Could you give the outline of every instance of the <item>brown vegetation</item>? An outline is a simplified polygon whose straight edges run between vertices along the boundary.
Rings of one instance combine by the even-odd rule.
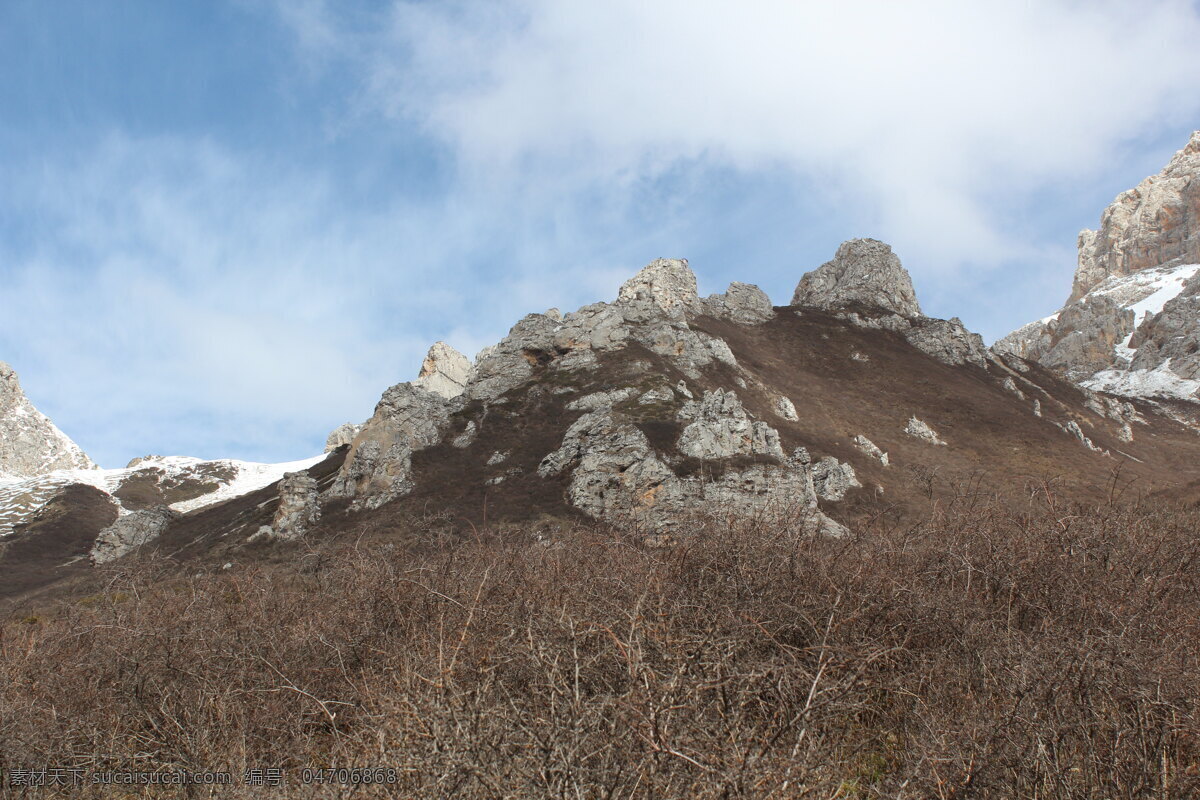
[[[0,769],[67,766],[98,770],[231,770],[280,766],[290,770],[287,788],[236,787],[215,792],[220,797],[955,798],[1185,798],[1200,793],[1200,537],[1198,512],[1134,507],[1062,508],[1044,491],[1024,510],[966,498],[934,509],[919,526],[866,525],[842,540],[812,540],[785,518],[742,525],[702,522],[672,547],[646,548],[634,533],[582,527],[549,544],[490,535],[439,549],[414,550],[333,540],[296,551],[294,561],[188,574],[163,558],[109,570],[107,590],[4,625],[0,637]],[[302,767],[394,766],[399,784],[343,792],[298,785]],[[180,789],[157,789],[144,796],[190,796]]]

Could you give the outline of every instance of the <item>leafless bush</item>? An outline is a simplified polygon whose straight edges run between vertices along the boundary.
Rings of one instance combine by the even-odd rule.
[[[195,574],[161,562],[115,573],[106,592],[63,605],[41,619],[11,620],[0,631],[0,769],[66,765],[95,770],[231,770],[276,766],[291,770],[287,788],[226,790],[221,796],[338,796],[296,781],[301,767],[395,766],[399,785],[346,791],[344,796],[492,798],[567,797],[1187,798],[1200,794],[1197,705],[1200,694],[1200,514],[1142,507],[1068,508],[1042,497],[1025,512],[981,501],[974,488],[918,526],[875,526],[838,540],[805,539],[792,526],[699,524],[669,548],[646,549],[634,537],[598,528],[565,533],[554,546],[487,532],[432,553],[334,542],[297,558],[305,568],[275,565]]]

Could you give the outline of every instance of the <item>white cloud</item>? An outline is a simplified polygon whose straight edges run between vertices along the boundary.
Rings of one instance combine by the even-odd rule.
[[[994,211],[1002,198],[1024,195],[1063,177],[1103,169],[1121,144],[1171,120],[1187,120],[1200,108],[1193,81],[1200,72],[1200,14],[1191,2],[955,2],[951,0],[840,2],[676,0],[563,3],[556,0],[513,0],[503,4],[397,2],[388,35],[367,50],[371,97],[394,115],[417,120],[455,147],[467,172],[555,187],[567,196],[597,182],[618,188],[689,158],[748,171],[787,170],[819,187],[831,183],[872,207],[882,234],[938,272],[967,260],[985,264],[1038,256],[1040,248],[1023,245],[998,223]]]
[[[27,227],[34,245],[23,252],[0,240],[4,307],[0,320],[0,357],[15,366],[31,399],[95,458],[110,467],[147,452],[287,461],[310,454],[339,422],[367,418],[384,387],[414,377],[428,344],[441,337],[470,355],[500,338],[520,315],[555,304],[571,308],[611,294],[631,269],[598,269],[593,261],[554,262],[552,248],[522,228],[541,224],[540,216],[495,218],[492,198],[468,193],[413,202],[401,192],[356,209],[327,176],[333,167],[294,164],[189,138],[134,138],[114,134],[75,156],[12,171],[0,212]]]

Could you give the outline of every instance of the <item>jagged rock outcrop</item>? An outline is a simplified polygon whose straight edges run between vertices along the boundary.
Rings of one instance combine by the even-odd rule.
[[[741,455],[764,455],[783,460],[784,456],[778,432],[765,422],[751,420],[736,394],[728,389],[704,393],[703,399],[687,402],[678,414],[679,419],[688,422],[677,442],[677,450],[686,456],[703,460],[726,459]]]
[[[793,296],[792,305],[813,307],[825,310],[836,310],[857,304],[886,310],[904,317],[921,317],[921,310],[909,275],[889,245],[875,239],[854,239],[843,243],[838,249],[834,259],[802,277]]]
[[[0,361],[0,477],[32,477],[56,470],[77,469],[93,469],[97,467],[79,447],[31,404],[22,390],[16,372],[7,364]]]
[[[982,368],[986,367],[987,351],[981,336],[966,329],[965,325],[957,317],[946,320],[923,317],[912,321],[908,328],[902,331],[906,339],[917,348],[944,363],[959,365],[972,364]]]
[[[1093,451],[1100,452],[1103,448],[1096,446],[1092,440],[1086,436],[1076,420],[1071,420],[1066,423],[1058,425],[1063,431],[1072,436],[1087,449]]]
[[[354,497],[354,507],[374,508],[411,491],[410,470],[413,451],[437,444],[445,430],[453,406],[450,401],[439,395],[410,383],[402,383],[387,389],[376,408],[374,414],[354,440],[342,469],[329,490],[330,497]]]
[[[268,538],[284,541],[294,541],[303,537],[317,522],[320,516],[318,485],[316,480],[304,472],[286,473],[278,484],[279,503],[271,525],[260,529],[256,535],[257,538]]]
[[[686,259],[670,259],[658,258],[620,287],[617,303],[652,302],[668,314],[674,316],[681,316],[686,312],[699,310],[700,306],[696,279]]]
[[[1145,269],[1170,265],[1200,263],[1200,131],[1195,131],[1184,149],[1179,150],[1161,172],[1144,180],[1135,188],[1121,193],[1102,214],[1099,230],[1083,230],[1079,237],[1078,265],[1068,303],[1080,299],[1107,278],[1125,276]]]
[[[830,456],[821,459],[812,465],[813,484],[818,497],[823,500],[836,501],[841,501],[850,489],[862,487],[852,466],[848,464],[840,462],[835,458]]]
[[[885,467],[889,465],[889,455],[864,436],[860,435],[856,435],[853,440],[854,446],[865,454],[878,461]]]
[[[1161,312],[1150,317],[1132,334],[1128,348],[1136,352],[1130,362],[1130,370],[1154,370],[1166,362],[1172,372],[1185,380],[1200,380],[1200,270],[1197,270],[1175,298],[1166,302]]]
[[[324,452],[329,453],[344,445],[350,444],[362,429],[365,425],[362,423],[355,423],[347,422],[340,425],[330,432],[326,440]]]
[[[737,282],[732,282],[724,294],[711,295],[702,301],[704,312],[716,317],[730,320],[742,324],[754,325],[768,321],[774,317],[774,310],[768,295],[755,285]]]
[[[93,564],[103,564],[113,561],[158,538],[169,525],[180,517],[180,513],[165,506],[158,507],[132,512],[122,517],[98,534],[90,554],[90,559]]]
[[[696,476],[680,477],[654,449],[646,436],[631,420],[608,408],[583,415],[568,430],[559,449],[547,455],[537,469],[540,476],[547,479],[571,470],[568,497],[572,505],[593,518],[612,521],[631,521],[656,529],[670,528],[689,516],[708,514],[739,516],[768,512],[793,512],[811,520],[813,527],[839,533],[838,526],[817,510],[811,460],[807,452],[800,448],[789,458],[779,457],[778,463],[755,464],[744,469],[727,471],[716,480]]]
[[[463,393],[470,375],[472,364],[466,356],[444,342],[438,341],[431,346],[423,362],[417,379],[414,383],[418,386],[448,399],[456,397]]]
[[[959,318],[943,320],[923,316],[908,272],[888,245],[873,239],[854,239],[841,244],[834,259],[802,277],[793,296],[793,305],[811,307],[833,312],[861,327],[890,330],[904,336],[914,347],[947,364],[986,366],[987,350],[980,335],[968,331]]]
[[[993,350],[1034,360],[1089,388],[1137,397],[1171,397],[1195,400],[1200,392],[1200,188],[1200,130],[1163,170],[1120,196],[1103,213],[1099,230],[1080,234],[1078,263],[1071,294],[1063,310],[1017,330],[993,344]]]
[[[947,443],[942,440],[938,434],[926,423],[912,415],[906,425],[904,432],[910,436],[917,438],[935,445],[943,446]]]

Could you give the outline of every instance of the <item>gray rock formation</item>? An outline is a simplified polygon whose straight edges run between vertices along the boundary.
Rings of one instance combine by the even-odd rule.
[[[365,425],[362,423],[357,423],[346,422],[335,428],[327,437],[325,445],[324,452],[329,453],[344,445],[351,444],[355,438]]]
[[[654,261],[620,287],[617,303],[632,303],[649,300],[671,316],[683,316],[685,312],[697,312],[700,307],[696,279],[686,259],[667,259],[661,258]]]
[[[853,440],[855,447],[865,454],[879,461],[885,467],[889,465],[889,455],[864,436],[860,435],[856,435]]]
[[[566,408],[571,411],[592,411],[604,408],[609,408],[619,403],[624,402],[638,395],[638,390],[630,387],[625,388],[603,391],[590,394],[568,403]]]
[[[157,507],[133,512],[121,517],[113,524],[99,533],[90,553],[90,559],[93,564],[102,564],[110,562],[127,554],[147,543],[157,539],[166,528],[182,515],[165,506]]]
[[[836,458],[830,456],[822,459],[812,465],[812,472],[814,487],[819,499],[833,501],[841,501],[850,489],[862,487],[851,465],[839,462]]]
[[[1056,314],[1018,329],[994,344],[992,350],[1036,361],[1086,387],[1130,396],[1198,399],[1200,387],[1200,130],[1178,151],[1164,170],[1121,195],[1102,213],[1100,229],[1080,234],[1078,263],[1068,304]]]
[[[957,317],[947,320],[923,317],[909,321],[910,325],[902,331],[906,339],[914,346],[943,363],[954,365],[972,364],[986,369],[987,351],[981,336],[968,330]]]
[[[1069,302],[1079,299],[1109,277],[1130,275],[1141,270],[1168,265],[1200,263],[1200,131],[1196,131],[1182,150],[1178,151],[1161,172],[1144,180],[1136,187],[1120,194],[1102,214],[1099,230],[1085,230],[1080,233],[1078,264]]]
[[[320,515],[317,481],[304,472],[286,473],[278,485],[279,504],[270,527],[265,530],[260,529],[259,534],[283,541],[294,541],[302,538],[319,519]]]
[[[825,310],[834,310],[857,304],[886,310],[905,317],[919,317],[921,312],[909,274],[887,244],[873,239],[855,239],[843,243],[838,249],[834,259],[802,277],[793,296],[792,305],[813,307]]]
[[[785,396],[780,395],[775,399],[774,408],[776,414],[786,420],[795,422],[799,420],[799,415],[792,400]]]
[[[810,457],[802,448],[777,464],[756,464],[745,469],[725,472],[718,480],[678,476],[655,451],[646,437],[629,419],[606,408],[584,415],[569,428],[559,449],[545,456],[537,472],[546,479],[571,469],[568,499],[572,505],[593,518],[616,522],[633,522],[655,529],[670,528],[687,517],[708,514],[736,516],[768,512],[799,513],[817,529],[835,533],[838,527],[817,510]]]
[[[431,346],[423,362],[415,385],[448,399],[456,397],[463,393],[470,375],[472,364],[466,356],[444,342],[438,341]]]
[[[935,445],[943,446],[947,444],[939,436],[928,424],[912,416],[906,425],[904,432],[909,435]]]
[[[15,372],[8,364],[0,361],[0,477],[31,477],[62,469],[93,469],[97,466],[84,454],[82,450],[31,404],[22,390]]]
[[[753,325],[768,321],[774,317],[774,310],[769,297],[758,286],[737,282],[732,282],[725,293],[711,295],[703,300],[703,311],[709,315],[743,324]]]
[[[802,277],[795,291],[792,304],[830,311],[860,327],[890,330],[903,336],[915,347],[945,363],[958,366],[969,364],[986,368],[987,350],[980,336],[969,331],[958,318],[943,320],[923,316],[913,288],[910,275],[887,244],[872,239],[854,239],[841,244],[834,259]]]
[[[1132,335],[1129,346],[1135,353],[1129,364],[1131,370],[1153,370],[1168,362],[1171,372],[1186,380],[1200,380],[1200,270],[1184,284],[1179,295],[1164,304],[1161,312],[1149,317]]]
[[[354,497],[353,508],[374,508],[411,491],[410,469],[413,452],[433,445],[439,442],[448,423],[452,403],[439,395],[409,383],[402,383],[388,389],[352,445],[344,463],[329,491],[331,497]]]
[[[1092,451],[1100,452],[1102,449],[1094,444],[1092,440],[1086,436],[1076,420],[1070,420],[1064,425],[1058,423],[1054,423],[1065,432],[1072,436],[1086,448]]]
[[[765,422],[751,420],[735,393],[727,389],[705,393],[701,400],[687,402],[678,414],[680,420],[689,421],[680,436],[676,445],[679,452],[687,456],[703,460],[725,459],[741,455],[765,455],[774,457],[781,461],[785,458],[778,432]]]

